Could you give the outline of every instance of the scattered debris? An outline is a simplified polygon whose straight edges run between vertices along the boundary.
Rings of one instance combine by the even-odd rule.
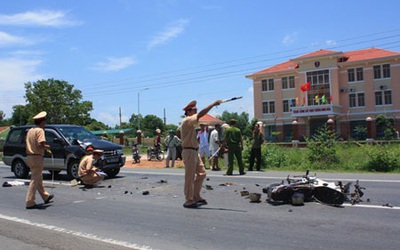
[[[149,195],[149,191],[145,190],[147,191],[143,191],[142,194],[143,195]]]
[[[220,186],[232,186],[235,184],[231,182],[225,182],[227,183],[222,183],[218,185]]]
[[[75,179],[71,180],[70,184],[71,182],[71,187],[72,187],[76,186],[80,184],[80,180],[79,182]]]
[[[128,194],[128,191],[125,191],[124,194]]]
[[[393,208],[393,205],[389,203],[387,203],[383,205],[382,206]]]
[[[213,190],[212,186],[210,185],[205,185],[206,190]]]
[[[109,185],[108,188],[111,188],[113,186]]]
[[[167,183],[167,180],[161,180],[159,181],[157,182],[159,183]]]
[[[240,192],[241,196],[248,196],[249,195],[249,191],[242,191]]]
[[[255,203],[256,203],[260,202],[261,194],[259,193],[251,193],[249,194],[250,202]]]
[[[288,212],[293,212],[293,210],[291,209],[289,209]]]
[[[28,185],[24,182],[20,181],[7,181],[5,182],[4,182],[2,186],[5,187],[19,186],[23,186]]]
[[[141,179],[148,179],[148,177],[141,177]]]

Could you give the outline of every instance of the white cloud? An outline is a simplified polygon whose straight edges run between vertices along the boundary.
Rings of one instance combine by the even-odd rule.
[[[0,87],[1,91],[0,98],[0,109],[6,113],[8,118],[11,117],[12,110],[12,106],[26,103],[23,97],[25,94],[25,88],[24,83],[35,81],[45,78],[37,72],[37,68],[41,65],[42,61],[38,59],[7,58],[0,58]]]
[[[95,70],[100,71],[118,71],[126,68],[132,65],[137,63],[137,61],[132,57],[122,57],[118,58],[114,57],[111,57],[106,59],[106,61],[100,62],[99,62],[93,67],[91,67]]]
[[[184,31],[185,27],[189,22],[189,20],[187,19],[181,19],[173,23],[163,31],[159,33],[150,41],[148,45],[148,49],[152,49],[154,47],[165,44],[171,40],[176,37]]]
[[[3,32],[0,31],[0,47],[11,46],[18,45],[22,45],[24,46],[33,44],[34,42],[31,40],[26,39],[22,37],[10,35],[10,34]]]
[[[0,25],[7,25],[30,26],[45,26],[52,27],[71,26],[80,25],[81,22],[73,20],[67,18],[66,12],[60,11],[42,10],[37,11],[30,11],[22,13],[11,15],[0,15]]]
[[[292,44],[296,41],[298,36],[297,32],[295,32],[289,35],[287,35],[283,38],[282,42],[284,45],[288,45]]]
[[[326,45],[331,46],[338,44],[335,42],[337,41],[331,40],[327,40],[326,43]]]
[[[97,114],[95,119],[104,123],[111,127],[114,127],[115,125],[119,125],[120,122],[120,118],[118,114],[113,115],[113,114],[108,113],[104,112],[100,112],[102,113]],[[128,122],[129,120],[130,119],[126,116],[121,116],[122,123],[123,122]]]

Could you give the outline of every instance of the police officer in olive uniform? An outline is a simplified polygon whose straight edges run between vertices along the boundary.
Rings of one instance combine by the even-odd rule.
[[[200,196],[200,194],[203,182],[206,175],[206,171],[198,152],[199,144],[197,140],[196,127],[198,127],[198,123],[199,119],[210,111],[213,107],[221,104],[222,100],[217,100],[212,103],[203,109],[198,114],[196,106],[197,102],[195,101],[190,102],[183,110],[185,111],[185,117],[182,122],[181,126],[182,154],[183,162],[185,166],[185,177],[184,192],[186,201],[182,206],[186,208],[196,208],[202,205],[206,205],[207,201]]]
[[[244,169],[244,165],[242,159],[242,155],[243,143],[242,134],[240,130],[236,125],[237,125],[237,121],[235,119],[231,119],[230,123],[231,127],[226,130],[224,136],[224,144],[227,145],[228,149],[228,169],[226,173],[226,175],[232,175],[233,173],[234,157],[237,159],[239,167],[239,174],[241,175],[245,175]]]
[[[47,114],[44,110],[32,118],[34,119],[35,126],[30,129],[27,133],[26,138],[26,144],[27,164],[30,169],[31,173],[31,179],[26,198],[26,209],[35,209],[39,208],[35,201],[35,195],[37,190],[46,204],[50,203],[54,196],[49,194],[45,189],[43,185],[43,181],[42,172],[44,165],[44,159],[45,151],[51,153],[49,144],[46,144],[44,128],[46,124],[46,116]]]

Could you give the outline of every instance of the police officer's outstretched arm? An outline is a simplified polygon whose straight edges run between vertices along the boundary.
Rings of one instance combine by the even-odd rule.
[[[204,108],[199,112],[198,113],[197,118],[199,119],[206,114],[215,106],[217,106],[221,104],[222,102],[222,100],[217,100],[215,101],[206,107]]]

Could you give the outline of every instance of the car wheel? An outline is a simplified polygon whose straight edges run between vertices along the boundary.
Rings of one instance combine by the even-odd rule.
[[[106,173],[108,178],[113,178],[120,172],[120,168],[114,168],[116,169],[111,169],[104,172]]]
[[[78,178],[78,171],[79,165],[79,161],[75,160],[72,160],[68,165],[67,170],[68,178],[70,179],[74,179]]]
[[[13,167],[14,175],[18,178],[24,179],[28,177],[29,172],[29,168],[26,165],[22,160],[18,159],[13,162]]]

